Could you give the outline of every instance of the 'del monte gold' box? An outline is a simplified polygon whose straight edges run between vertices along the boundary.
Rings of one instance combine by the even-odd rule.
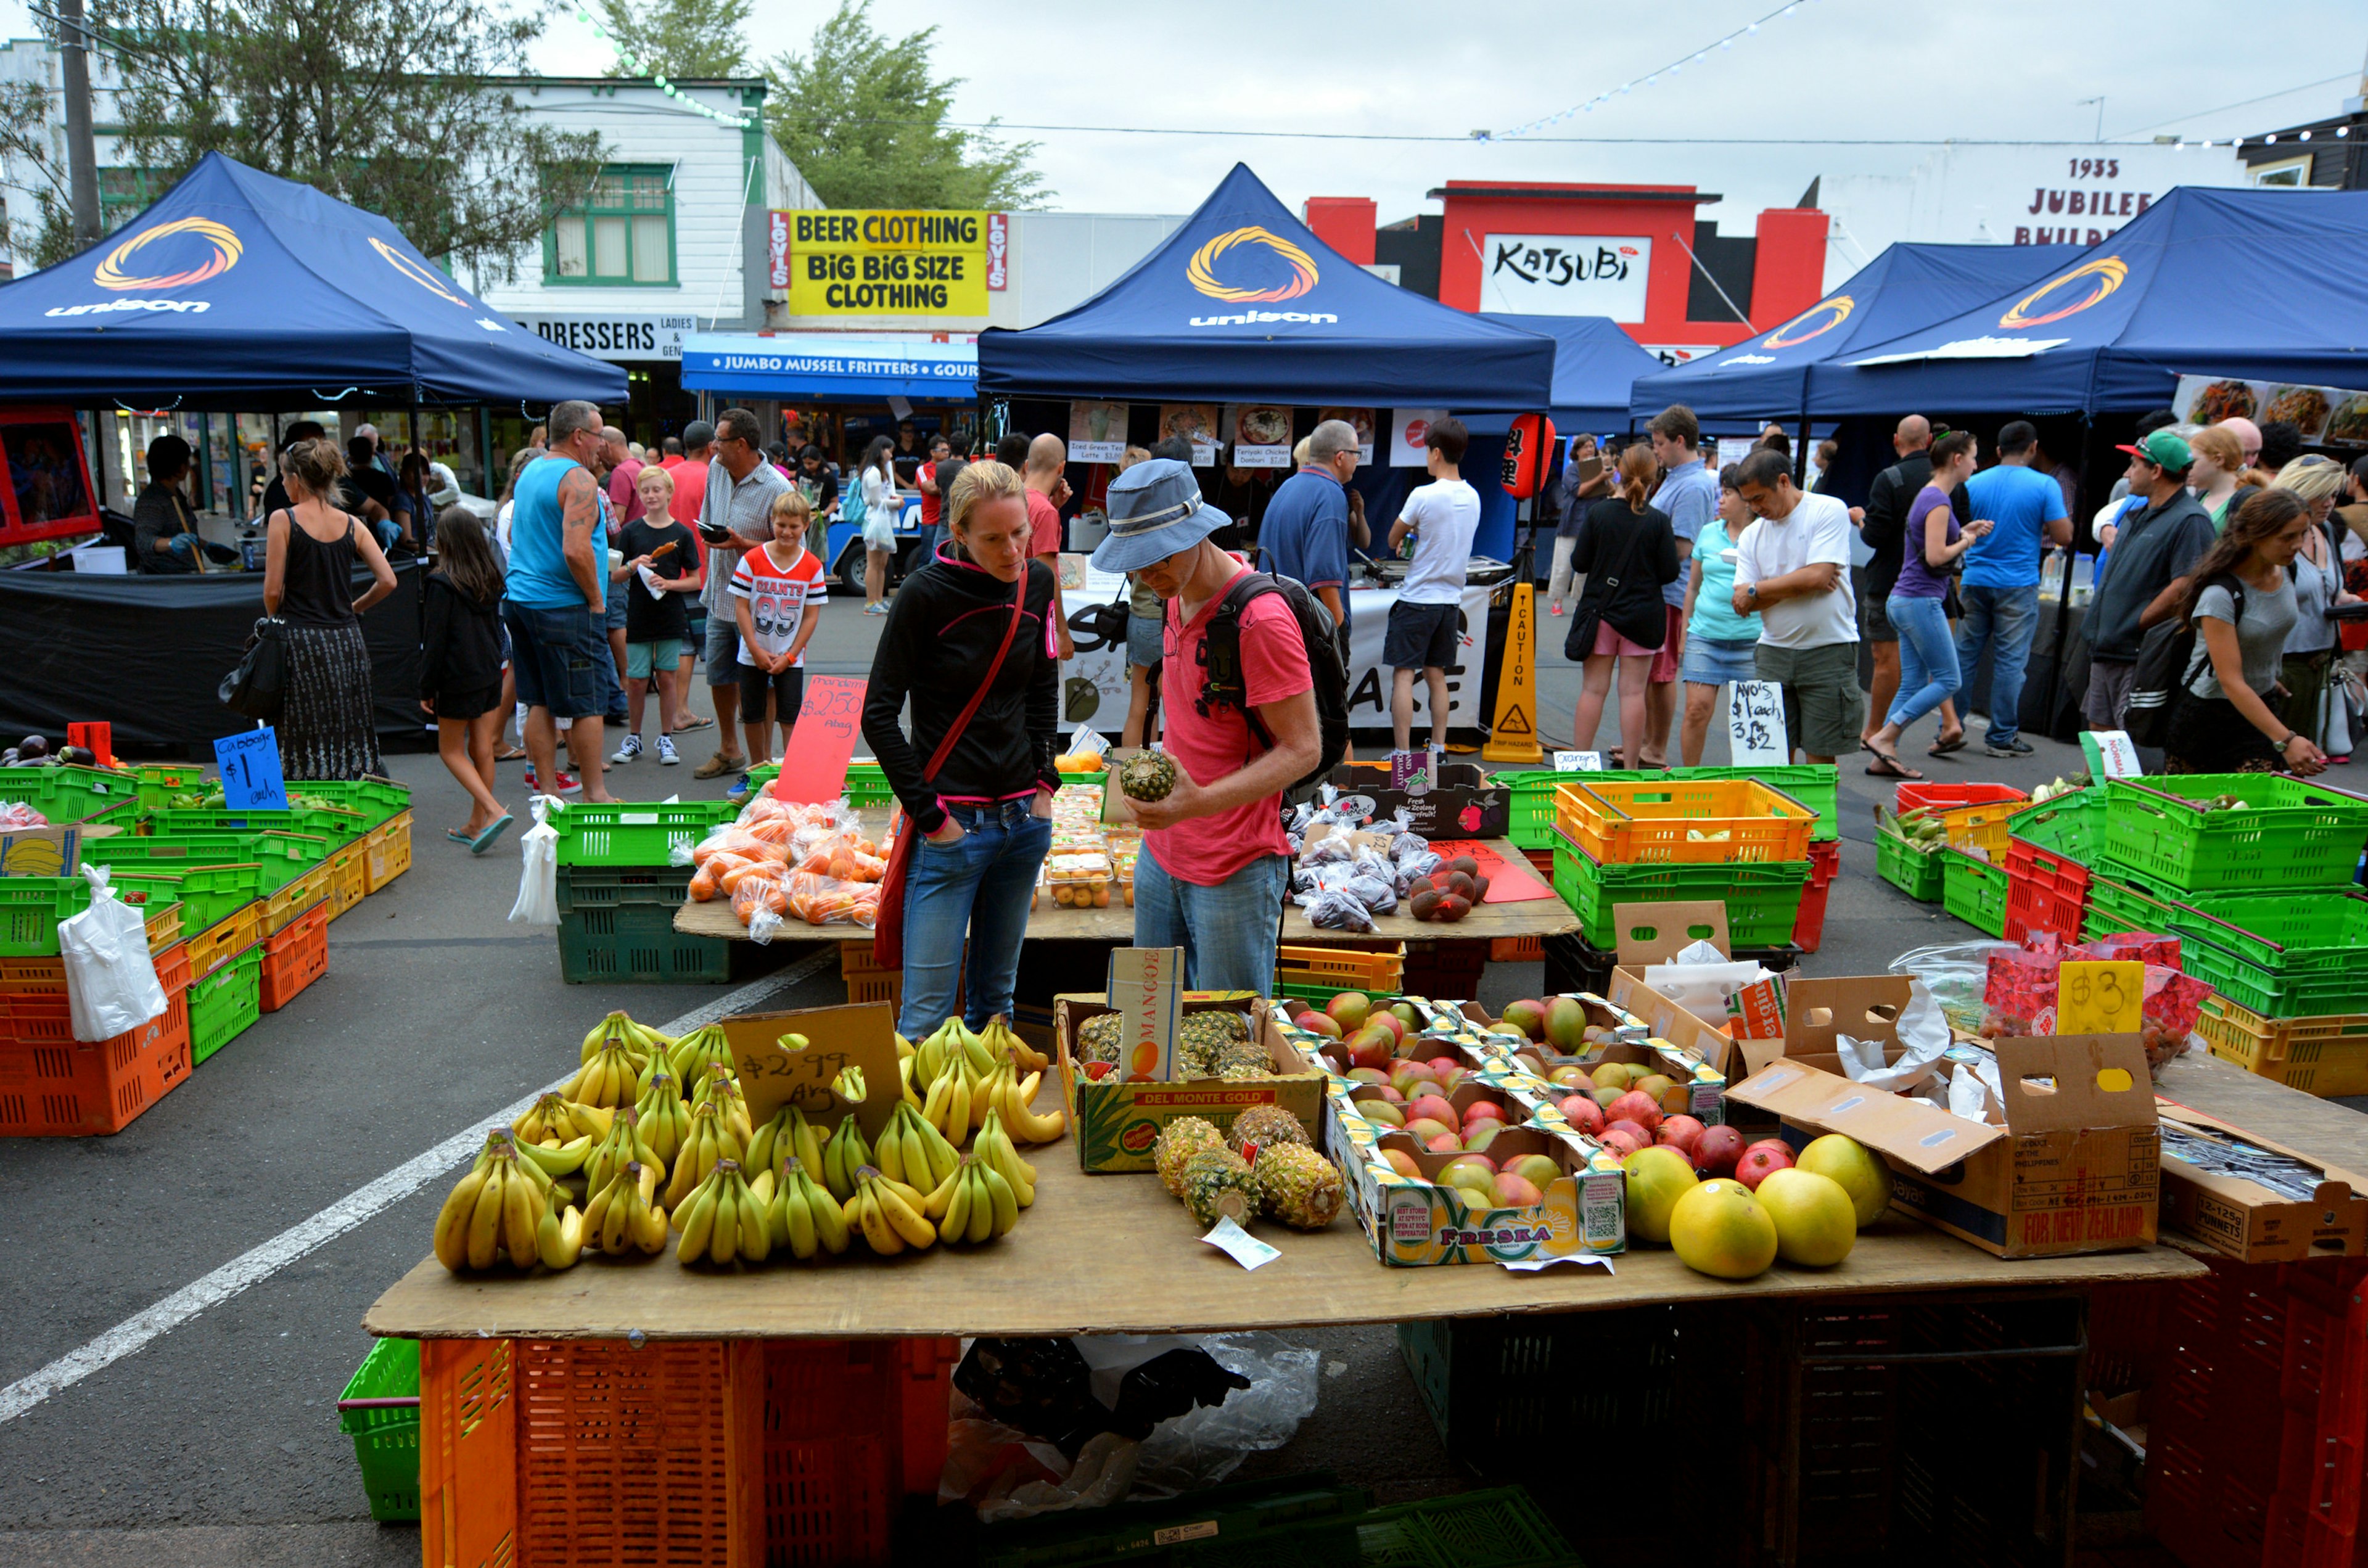
[[[1224,1131],[1240,1112],[1259,1105],[1275,1105],[1297,1117],[1315,1143],[1322,1146],[1325,1077],[1269,1020],[1265,999],[1247,994],[1186,993],[1181,1003],[1185,1015],[1215,1008],[1245,1015],[1254,1038],[1266,1046],[1273,1068],[1270,1075],[1237,1080],[1205,1079],[1178,1082],[1125,1082],[1116,1070],[1097,1080],[1076,1051],[1076,1030],[1087,1019],[1111,1011],[1105,994],[1069,994],[1053,998],[1057,1063],[1082,1171],[1098,1174],[1153,1171],[1152,1150],[1167,1122],[1185,1117],[1201,1117]]]

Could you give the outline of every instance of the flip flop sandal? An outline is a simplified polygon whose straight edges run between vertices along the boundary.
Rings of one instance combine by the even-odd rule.
[[[1968,743],[1966,735],[1962,732],[1953,739],[1937,742],[1929,748],[1929,755],[1935,756],[1947,756],[1964,748]]]
[[[670,733],[678,734],[712,728],[714,722],[712,718],[693,715],[686,717],[686,722],[677,723]]]
[[[513,815],[505,813],[489,825],[472,840],[469,841],[472,853],[480,857],[514,821]]]
[[[1905,767],[1895,756],[1877,751],[1866,747],[1876,760],[1863,770],[1870,776],[1905,780],[1918,780],[1923,778],[1921,774]]]
[[[498,763],[528,759],[529,755],[523,747],[512,747],[496,755],[495,760]]]
[[[449,840],[466,846],[473,846],[474,840],[472,835],[466,834],[460,830],[448,830],[447,835]]]

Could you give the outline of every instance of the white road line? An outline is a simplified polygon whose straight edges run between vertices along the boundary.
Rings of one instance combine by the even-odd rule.
[[[26,1377],[0,1390],[0,1423],[6,1423],[222,1301],[266,1278],[400,1201],[477,1153],[489,1127],[514,1122],[544,1090],[539,1090],[405,1163]],[[728,993],[711,1004],[657,1027],[661,1033],[677,1036],[748,1008],[773,993],[812,976],[837,960],[837,943],[780,972]],[[564,1077],[545,1089],[558,1089],[568,1081]]]

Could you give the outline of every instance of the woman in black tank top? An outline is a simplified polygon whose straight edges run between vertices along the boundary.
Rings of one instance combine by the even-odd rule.
[[[284,774],[290,779],[348,779],[383,772],[377,744],[369,653],[360,625],[360,614],[394,591],[395,579],[372,533],[324,498],[334,494],[345,464],[335,445],[324,438],[297,442],[280,456],[282,478],[293,504],[268,515],[265,597],[266,612],[284,619],[288,661],[287,690],[277,731]],[[351,575],[358,559],[370,570],[373,582],[357,599]]]

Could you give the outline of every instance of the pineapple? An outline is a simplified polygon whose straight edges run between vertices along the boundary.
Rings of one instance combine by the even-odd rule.
[[[1276,1106],[1256,1106],[1237,1115],[1227,1132],[1227,1143],[1238,1154],[1247,1144],[1265,1149],[1287,1143],[1307,1146],[1312,1142],[1305,1129],[1293,1114]]]
[[[1178,768],[1172,758],[1163,752],[1146,751],[1124,761],[1118,773],[1121,790],[1130,798],[1149,801],[1163,800],[1172,792],[1178,778]]]
[[[1121,1016],[1116,1013],[1107,1013],[1093,1017],[1081,1025],[1076,1034],[1076,1048],[1082,1062],[1116,1063],[1121,1060],[1122,1026]]]
[[[1184,1164],[1178,1180],[1180,1197],[1198,1226],[1213,1227],[1221,1219],[1231,1218],[1238,1224],[1246,1224],[1255,1217],[1258,1207],[1258,1186],[1250,1166],[1220,1142],[1194,1153]]]
[[[1214,1064],[1214,1075],[1223,1079],[1235,1081],[1268,1076],[1275,1071],[1271,1058],[1264,1044],[1245,1040],[1231,1040],[1219,1047]]]
[[[1285,1142],[1259,1149],[1253,1175],[1263,1211],[1292,1228],[1306,1231],[1325,1229],[1338,1215],[1344,1200],[1344,1181],[1333,1164],[1308,1147]]]
[[[1154,1166],[1172,1196],[1182,1197],[1181,1175],[1184,1166],[1192,1155],[1207,1148],[1224,1146],[1224,1135],[1210,1122],[1201,1118],[1183,1117],[1166,1124],[1154,1147]]]

